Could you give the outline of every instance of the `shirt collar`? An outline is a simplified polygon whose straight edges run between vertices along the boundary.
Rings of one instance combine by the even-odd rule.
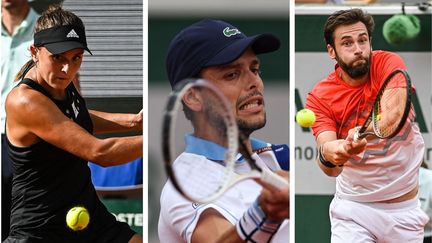
[[[226,150],[224,147],[210,141],[206,140],[196,137],[191,134],[187,134],[186,136],[185,134],[186,147],[185,152],[191,153],[204,156],[209,160],[222,161],[224,160],[224,155]]]
[[[219,161],[223,161],[226,148],[217,144],[213,142],[196,137],[191,134],[185,135],[186,147],[185,152],[191,153],[204,156],[210,160]],[[254,151],[270,146],[266,142],[251,137],[252,150]],[[242,159],[240,155],[236,157]]]

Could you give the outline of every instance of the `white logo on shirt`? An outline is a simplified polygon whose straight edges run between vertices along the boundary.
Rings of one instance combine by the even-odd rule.
[[[79,113],[79,112],[74,103],[73,101],[72,103],[72,107],[74,112],[75,118],[77,118]]]
[[[74,30],[73,28],[67,35],[66,37],[69,38],[79,38],[79,36],[77,34]]]

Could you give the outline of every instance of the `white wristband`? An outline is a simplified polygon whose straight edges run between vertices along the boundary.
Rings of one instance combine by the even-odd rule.
[[[265,243],[270,242],[273,236],[277,231],[281,223],[268,220],[265,214],[259,205],[257,198],[250,208],[246,211],[242,217],[236,224],[237,233],[240,237],[240,238],[246,242],[257,243]]]

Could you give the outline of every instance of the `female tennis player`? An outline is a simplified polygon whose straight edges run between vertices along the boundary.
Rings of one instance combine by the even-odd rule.
[[[71,82],[80,68],[85,50],[91,54],[86,42],[85,29],[81,19],[72,13],[64,10],[59,6],[54,6],[42,14],[35,27],[34,44],[30,47],[31,59],[21,70],[17,76],[18,84],[9,94],[6,101],[6,112],[7,116],[6,131],[13,167],[12,209],[10,235],[4,242],[139,242],[143,240],[125,223],[117,222],[115,218],[105,207],[98,198],[91,182],[90,171],[86,162],[90,160],[103,166],[122,164],[142,156],[142,136],[134,136],[119,138],[98,139],[92,134],[106,132],[142,130],[142,113],[134,114],[113,114],[87,110],[84,100]],[[83,206],[89,211],[90,223],[84,230],[74,231],[68,228],[65,221],[68,210],[76,206]]]

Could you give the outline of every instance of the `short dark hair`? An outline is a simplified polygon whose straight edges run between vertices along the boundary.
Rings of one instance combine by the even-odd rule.
[[[357,9],[342,10],[335,12],[331,15],[329,17],[324,27],[324,35],[326,43],[334,47],[334,32],[336,28],[342,25],[349,25],[354,24],[358,22],[362,22],[366,26],[370,40],[375,25],[374,21],[371,15],[367,13],[360,9],[356,8]]]

